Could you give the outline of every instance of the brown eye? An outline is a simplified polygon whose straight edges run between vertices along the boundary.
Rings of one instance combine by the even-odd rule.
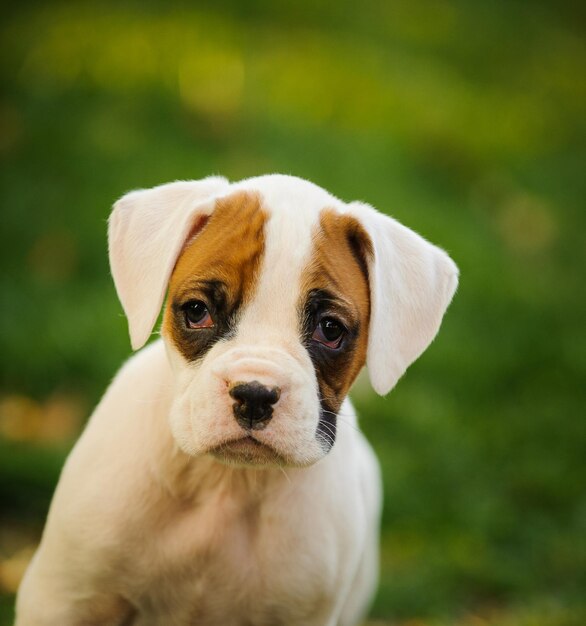
[[[342,324],[332,317],[324,317],[318,324],[312,336],[313,339],[330,348],[338,348],[340,345],[346,330]]]
[[[189,328],[208,328],[213,326],[214,324],[213,320],[204,302],[198,300],[194,300],[186,303],[183,307],[186,324]]]

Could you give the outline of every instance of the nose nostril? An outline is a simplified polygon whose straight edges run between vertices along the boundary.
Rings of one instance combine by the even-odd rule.
[[[273,413],[273,405],[279,400],[281,392],[279,387],[268,388],[257,381],[239,382],[230,387],[228,394],[236,401],[233,405],[233,409],[234,415],[239,423],[247,428],[263,428],[271,418]]]

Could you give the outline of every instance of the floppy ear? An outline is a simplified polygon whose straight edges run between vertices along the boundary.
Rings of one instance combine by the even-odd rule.
[[[108,233],[110,265],[118,295],[128,319],[132,348],[136,350],[144,345],[151,333],[163,303],[168,282],[178,257],[187,239],[200,221],[202,226],[214,209],[215,197],[229,187],[228,181],[220,177],[210,177],[199,181],[179,181],[144,190],[131,191],[116,202],[110,216]]]
[[[367,255],[371,302],[371,312],[367,359],[370,380],[375,391],[381,395],[388,393],[394,386],[410,364],[427,348],[437,333],[443,316],[455,292],[458,282],[458,270],[455,264],[445,252],[391,218],[362,203],[352,203],[349,207],[349,213],[359,219],[371,239],[372,249]]]

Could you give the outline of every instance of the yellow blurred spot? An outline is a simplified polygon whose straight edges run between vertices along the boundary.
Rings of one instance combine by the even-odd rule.
[[[381,548],[381,561],[383,565],[388,564],[396,571],[406,568],[418,560],[425,547],[425,540],[421,535],[414,531],[400,531],[402,532],[389,533],[384,537]]]
[[[50,83],[55,86],[65,88],[71,85],[77,78],[82,68],[79,41],[72,37],[58,24],[54,25],[48,29],[43,38],[37,39],[24,61],[21,71],[22,80],[26,83]]]
[[[23,123],[22,116],[18,109],[6,102],[0,103],[0,154],[5,154],[9,152],[17,146],[23,134]]]
[[[517,194],[504,204],[497,217],[497,223],[500,234],[509,248],[524,253],[531,253],[544,251],[552,245],[557,235],[557,226],[552,211],[540,200],[527,194]]]
[[[12,594],[16,592],[27,567],[35,552],[36,546],[30,545],[18,551],[9,558],[0,561],[0,590],[6,593]]]
[[[38,432],[42,417],[42,410],[40,405],[35,401],[27,397],[15,395],[11,395],[3,398],[0,402],[0,435],[7,439],[24,441],[27,440],[35,439]]]
[[[80,431],[86,410],[85,403],[77,397],[55,394],[48,399],[42,404],[28,397],[19,395],[9,395],[0,399],[0,436],[13,441],[33,441],[47,443],[58,443],[71,441]]]
[[[463,626],[488,626],[489,622],[489,619],[476,614],[467,614],[463,621]]]
[[[204,51],[198,50],[193,55],[185,58],[180,62],[178,70],[179,91],[182,101],[187,108],[208,116],[232,116],[241,108],[245,74],[244,63],[238,54],[225,50]]]
[[[136,26],[132,31],[127,28],[120,28],[110,33],[90,67],[93,76],[100,86],[107,89],[114,88],[124,90],[150,84],[155,80],[157,69],[157,59],[150,41]]]
[[[77,238],[69,231],[61,230],[44,233],[37,239],[30,250],[28,259],[32,271],[41,278],[56,281],[62,281],[71,278],[77,268],[78,258],[78,251]]]
[[[381,8],[384,12],[385,20],[394,33],[400,37],[409,40],[427,43],[442,43],[448,40],[450,36],[454,36],[454,32],[458,23],[458,15],[454,4],[446,0],[412,0],[408,2],[381,3]]]

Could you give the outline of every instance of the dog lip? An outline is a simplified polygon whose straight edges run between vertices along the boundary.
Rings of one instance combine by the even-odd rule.
[[[249,434],[237,439],[231,440],[233,441],[228,442],[228,444],[251,443],[261,446],[265,446],[265,444],[264,444],[251,435]]]
[[[245,434],[244,436],[226,441],[213,447],[209,452],[213,455],[221,459],[231,460],[248,464],[255,464],[268,462],[274,464],[283,463],[284,457],[271,446],[260,441],[250,434]]]
[[[273,448],[265,444],[249,434],[245,435],[245,436],[228,441],[216,447],[224,449],[229,448],[238,448],[246,446],[250,446],[261,449],[263,448],[274,452]]]

